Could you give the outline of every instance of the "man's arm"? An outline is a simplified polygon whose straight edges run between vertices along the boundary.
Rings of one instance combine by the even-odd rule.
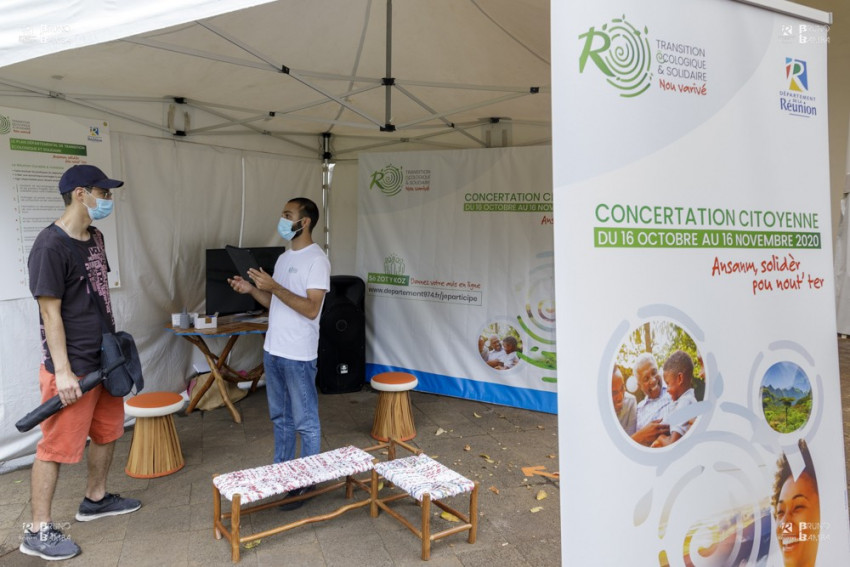
[[[54,367],[56,388],[63,406],[71,404],[82,396],[78,381],[72,370],[68,357],[65,331],[61,313],[61,299],[52,297],[41,296],[37,298],[45,332],[47,345]]]
[[[258,290],[275,296],[286,305],[303,316],[309,319],[314,319],[319,315],[326,290],[312,288],[307,290],[307,296],[305,297],[296,294],[285,288],[273,279],[271,275],[262,270],[257,270],[251,269],[248,273]]]

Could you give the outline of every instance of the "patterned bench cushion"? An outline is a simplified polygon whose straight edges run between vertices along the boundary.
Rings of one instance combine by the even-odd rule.
[[[351,445],[323,453],[290,461],[233,472],[215,477],[213,482],[223,496],[230,501],[236,493],[240,494],[242,503],[249,503],[311,485],[372,470],[373,455]]]
[[[417,500],[421,502],[425,493],[429,493],[432,500],[438,500],[471,491],[474,487],[473,482],[424,454],[378,463],[373,466],[378,473]]]

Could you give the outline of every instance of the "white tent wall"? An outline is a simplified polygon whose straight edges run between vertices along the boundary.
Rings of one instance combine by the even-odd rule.
[[[330,215],[328,220],[330,251],[329,255],[333,274],[355,275],[358,210],[358,163],[355,159],[335,163],[332,185],[330,192]],[[314,240],[319,240],[318,233],[314,231]]]
[[[200,358],[193,346],[164,329],[172,313],[184,308],[203,312],[205,289],[205,249],[240,243],[246,246],[282,245],[275,228],[286,199],[300,194],[322,203],[321,162],[317,159],[284,157],[129,134],[112,134],[113,164],[102,164],[106,170],[127,183],[115,196],[122,286],[112,290],[117,326],[133,335],[140,350],[147,390],[182,391],[193,372],[193,362]],[[5,323],[0,346],[0,470],[4,462],[32,453],[40,434],[37,429],[24,435],[17,432],[13,424],[39,402],[37,379],[40,350],[36,301],[29,298],[0,302],[0,317]],[[236,367],[251,367],[261,359],[262,337],[241,339],[230,359]],[[320,221],[316,234],[323,234],[324,224]],[[245,183],[243,196],[243,163]]]

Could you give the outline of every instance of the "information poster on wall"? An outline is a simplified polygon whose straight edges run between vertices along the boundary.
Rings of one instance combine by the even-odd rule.
[[[90,164],[98,166],[108,174],[113,176],[108,123],[103,120],[67,117],[62,115],[0,107],[0,192],[4,205],[0,210],[0,257],[6,269],[6,277],[0,279],[0,300],[29,297],[27,262],[29,252],[38,233],[61,216],[65,207],[58,190],[58,182],[65,169],[77,164]],[[110,287],[116,287],[121,283],[115,231],[115,215],[94,223],[104,233],[110,265]]]
[[[807,9],[805,19],[730,0],[601,0],[593,2],[552,2],[553,118],[556,296],[562,316],[557,333],[560,361],[569,360],[570,375],[558,381],[563,564],[567,565],[718,566],[850,566],[850,548],[834,305],[827,141],[827,14]]]
[[[418,377],[418,390],[555,413],[556,409],[555,307],[554,300],[550,147],[455,151],[390,153],[360,155],[357,266],[359,276],[367,282],[367,378],[384,371],[406,371]]]

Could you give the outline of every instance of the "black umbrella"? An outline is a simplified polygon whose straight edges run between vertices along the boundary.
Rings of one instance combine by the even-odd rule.
[[[63,406],[58,394],[40,405],[18,421],[15,425],[20,432],[24,432],[28,431],[43,421],[63,408]],[[104,374],[100,369],[87,375],[79,381],[79,385],[82,392],[85,393],[97,386],[103,379]]]

